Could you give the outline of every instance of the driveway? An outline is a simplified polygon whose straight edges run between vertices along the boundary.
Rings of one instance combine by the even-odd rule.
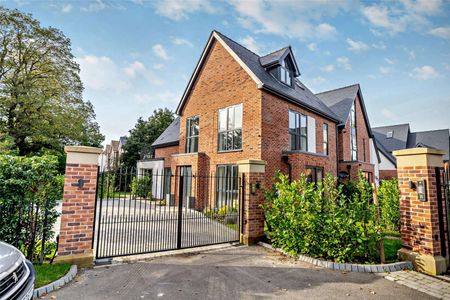
[[[323,269],[285,257],[259,246],[239,246],[197,253],[155,258],[149,261],[96,268],[84,271],[69,285],[47,296],[47,299],[183,299],[255,299],[259,298],[308,299],[435,299],[425,294],[387,280],[380,275],[364,273],[348,273]]]

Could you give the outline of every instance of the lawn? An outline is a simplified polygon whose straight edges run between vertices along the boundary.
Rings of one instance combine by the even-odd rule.
[[[390,262],[398,260],[397,259],[397,252],[401,247],[401,242],[399,239],[395,239],[383,238],[383,243],[385,251],[385,256],[386,262]],[[400,233],[396,232],[385,232],[381,235],[384,237],[388,236],[395,237],[400,237],[401,235]]]
[[[36,272],[36,276],[35,287],[37,288],[43,286],[52,282],[60,278],[66,274],[70,270],[71,264],[66,263],[56,264],[52,264],[44,263],[42,264],[33,264]]]

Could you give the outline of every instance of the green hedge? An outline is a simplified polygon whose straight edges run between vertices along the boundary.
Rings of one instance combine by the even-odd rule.
[[[45,232],[48,241],[53,235],[52,229],[57,217],[57,213],[55,209],[56,201],[62,199],[62,193],[64,180],[62,176],[58,174],[58,159],[54,156],[47,156],[23,157],[7,155],[0,155],[0,239],[14,245],[23,251],[27,258],[35,260],[38,259],[39,254],[36,250],[36,246]],[[44,228],[44,221],[47,210],[47,224]]]
[[[378,192],[378,198],[380,206],[381,214],[381,222],[386,230],[395,231],[399,231],[400,219],[400,203],[398,183],[397,179],[393,179],[389,180],[382,180]]]
[[[342,191],[343,187],[337,185],[337,179],[328,174],[322,183],[309,183],[304,175],[298,180],[289,183],[288,176],[278,173],[275,178],[273,189],[265,192],[266,200],[263,206],[265,214],[269,237],[273,245],[282,249],[294,255],[301,254],[333,260],[338,262],[359,261],[372,261],[378,256],[377,245],[381,230],[376,221],[376,208],[372,200],[372,189],[369,183],[361,177],[354,185],[355,191],[351,196],[346,196]]]

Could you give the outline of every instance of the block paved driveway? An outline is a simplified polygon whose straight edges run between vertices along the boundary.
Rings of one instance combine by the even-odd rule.
[[[218,250],[156,258],[148,261],[96,268],[84,271],[73,282],[59,290],[46,296],[47,299],[270,299],[274,298],[291,299],[435,299],[425,294],[387,280],[380,275],[364,273],[348,273],[324,269],[288,258],[259,246],[238,246]]]

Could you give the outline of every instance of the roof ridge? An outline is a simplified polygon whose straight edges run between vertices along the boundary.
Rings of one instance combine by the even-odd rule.
[[[213,32],[215,32],[231,41],[232,42],[236,44],[250,52],[259,58],[263,57],[259,55],[254,52],[241,44],[236,41],[232,39],[226,35],[216,30],[213,30]]]
[[[372,129],[376,129],[388,127],[401,126],[407,125],[410,126],[410,123],[401,123],[403,124],[388,125],[382,126],[372,127]]]
[[[291,48],[291,46],[289,45],[284,47],[283,47],[273,51],[267,54],[260,57],[261,58],[272,54],[276,52],[278,52],[284,49]]]
[[[359,86],[361,84],[357,83],[356,84],[352,84],[347,86],[342,87],[333,89],[330,90],[317,93],[316,94],[316,95],[321,94],[327,93],[343,89],[355,86]]]
[[[438,129],[430,130],[420,131],[410,132],[411,134],[418,133],[432,132],[441,131],[445,130],[450,131],[450,129],[448,128],[441,128],[443,129]]]

